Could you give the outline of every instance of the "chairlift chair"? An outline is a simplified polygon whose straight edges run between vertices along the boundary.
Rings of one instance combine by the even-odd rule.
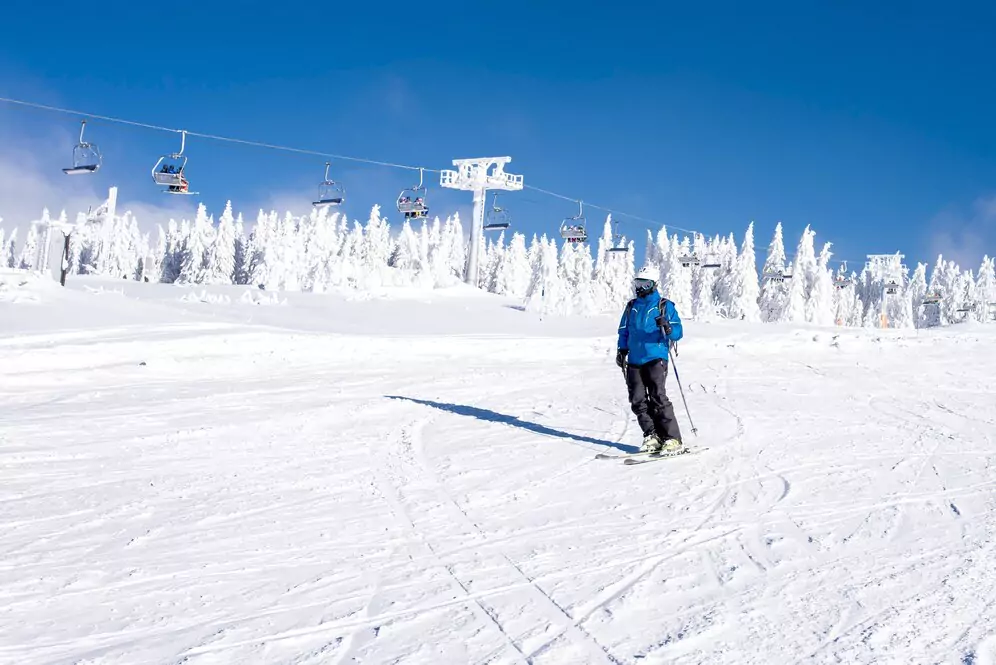
[[[679,261],[683,267],[687,268],[693,266],[699,266],[701,262],[697,256],[693,253],[689,255],[683,255],[679,257]]]
[[[84,141],[84,135],[86,120],[81,120],[81,129],[78,143],[73,150],[73,166],[62,170],[68,175],[93,174],[101,167],[102,159],[98,147],[94,144]]]
[[[560,231],[563,239],[568,242],[575,244],[587,241],[586,221],[583,212],[583,204],[579,200],[579,211],[578,215],[564,219],[560,227]]]
[[[970,304],[961,306],[955,311],[962,313],[972,312],[976,310],[976,306],[975,302]]]
[[[885,284],[885,293],[890,295],[894,295],[898,293],[899,287],[898,283],[894,280],[891,280]]]
[[[181,131],[181,146],[179,152],[161,156],[152,170],[152,175],[155,183],[165,187],[164,193],[176,195],[190,195],[198,193],[189,191],[189,184],[184,173],[187,159],[184,155],[186,131]]]
[[[326,162],[325,169],[325,176],[319,187],[319,196],[313,203],[314,208],[325,208],[331,206],[338,206],[342,204],[344,200],[344,190],[342,186],[329,178],[330,162]]]
[[[615,230],[612,237],[612,244],[606,251],[616,253],[624,253],[629,251],[628,245],[623,245],[623,237],[618,231],[618,219],[613,222]]]
[[[764,281],[781,283],[790,278],[791,280],[792,274],[790,269],[784,269],[782,270],[765,272],[762,277]]]
[[[483,227],[483,231],[496,231],[508,229],[510,225],[510,219],[506,209],[496,206],[497,192],[495,192],[491,209],[488,212],[487,220]]]
[[[700,265],[701,268],[706,269],[717,269],[722,267],[722,263],[717,259],[713,256],[708,256]]]
[[[839,289],[843,289],[849,286],[853,283],[851,278],[846,276],[847,275],[839,274],[834,278],[834,283],[835,287]]]
[[[942,299],[941,295],[938,291],[933,293],[929,293],[924,296],[922,303],[924,305],[936,305],[940,303]]]
[[[422,218],[426,217],[428,210],[426,203],[427,198],[426,195],[427,191],[423,183],[423,169],[419,168],[420,178],[419,185],[415,187],[402,190],[397,201],[397,208],[407,219]]]

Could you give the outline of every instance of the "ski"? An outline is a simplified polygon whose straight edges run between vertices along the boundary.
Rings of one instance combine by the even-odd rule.
[[[623,459],[636,457],[651,454],[647,451],[639,451],[641,452],[614,454],[600,453],[596,454],[595,459]]]
[[[680,452],[669,454],[651,454],[645,459],[634,459],[628,458],[623,460],[624,464],[629,465],[642,464],[656,461],[681,457],[692,454],[696,454],[709,449],[710,448],[697,448],[693,449],[686,449]]]

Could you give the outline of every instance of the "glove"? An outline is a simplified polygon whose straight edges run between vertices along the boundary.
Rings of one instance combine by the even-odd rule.
[[[627,349],[618,349],[616,357],[616,363],[620,368],[624,367],[628,351]]]
[[[655,319],[656,324],[663,330],[666,336],[670,336],[672,329],[670,324],[662,314]]]

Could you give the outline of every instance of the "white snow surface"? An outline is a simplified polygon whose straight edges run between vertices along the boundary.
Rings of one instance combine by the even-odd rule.
[[[356,295],[262,292],[234,286],[177,286],[72,276],[66,289],[33,273],[0,271],[0,662],[49,664],[224,663],[996,663],[996,595],[994,506],[996,327],[970,324],[924,330],[880,330],[737,322],[687,322],[677,364],[698,434],[693,436],[672,372],[667,385],[686,439],[699,454],[634,466],[594,455],[635,450],[640,438],[614,358],[616,316],[546,320],[505,298],[468,289]]]

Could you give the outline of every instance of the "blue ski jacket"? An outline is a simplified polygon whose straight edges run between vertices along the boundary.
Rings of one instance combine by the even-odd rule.
[[[671,301],[662,298],[656,290],[646,296],[634,299],[628,303],[620,321],[617,348],[628,350],[628,364],[639,366],[660,359],[668,361],[668,343],[679,341],[683,336],[682,323],[674,305]],[[663,312],[665,319],[671,327],[671,334],[666,336],[655,320]]]

